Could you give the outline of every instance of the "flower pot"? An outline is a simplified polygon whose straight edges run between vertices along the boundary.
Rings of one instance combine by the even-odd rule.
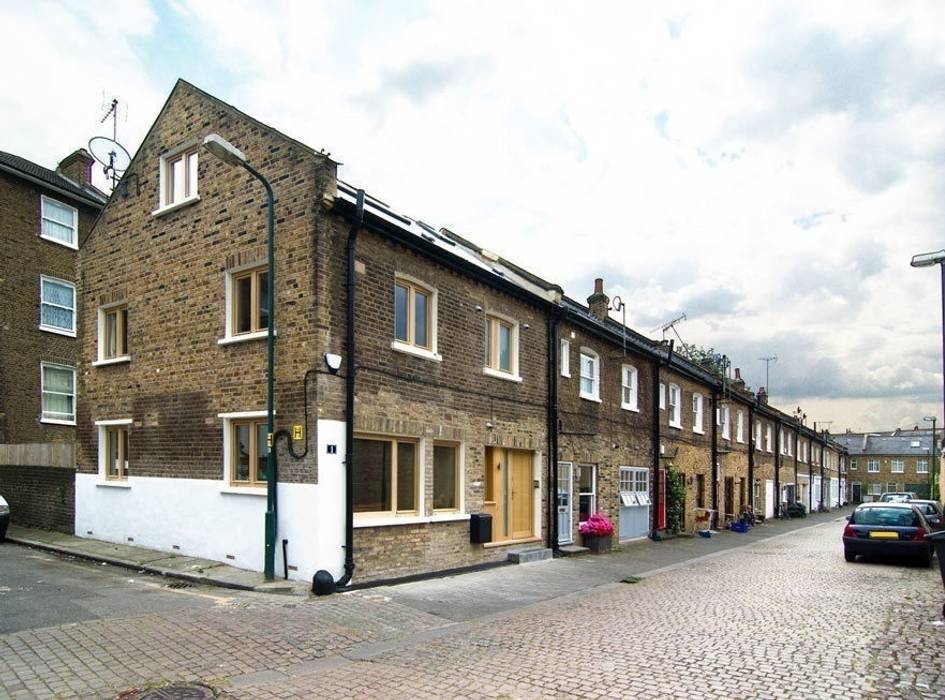
[[[612,536],[601,536],[583,535],[583,543],[592,553],[599,553],[610,552],[612,548]]]

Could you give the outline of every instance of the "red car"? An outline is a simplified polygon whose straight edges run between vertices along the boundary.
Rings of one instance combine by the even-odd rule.
[[[904,502],[874,502],[860,505],[855,509],[843,531],[844,558],[852,563],[858,555],[886,559],[909,558],[926,567],[931,566],[933,551],[932,543],[926,538],[933,530],[916,504]]]

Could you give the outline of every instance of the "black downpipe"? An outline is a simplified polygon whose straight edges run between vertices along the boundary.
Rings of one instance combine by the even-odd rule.
[[[795,430],[794,453],[794,502],[798,503],[798,462],[799,442],[800,432]]]
[[[721,524],[721,519],[719,518],[718,495],[719,468],[718,463],[718,422],[720,414],[719,397],[719,393],[714,387],[711,394],[712,402],[712,410],[711,419],[712,423],[711,440],[711,478],[712,482],[711,499],[712,506],[715,516],[714,527],[718,528]]]
[[[820,502],[821,506],[824,510],[829,511],[829,502],[827,501],[825,493],[829,492],[826,487],[825,467],[827,443],[826,431],[824,431],[820,461],[821,479],[821,487]]]
[[[288,581],[288,574],[287,551],[288,539],[282,539],[282,548],[284,568],[284,579]]]
[[[557,336],[560,313],[559,309],[552,309],[549,313],[547,324],[548,346],[547,429],[548,451],[548,503],[547,528],[549,540],[548,545],[556,555],[559,549],[559,541],[557,509],[558,455],[558,409],[557,402],[558,352],[559,344]]]
[[[780,487],[781,449],[781,440],[782,426],[780,420],[775,423],[775,451],[774,482],[775,512],[776,518],[782,518],[784,514],[781,511]]]
[[[672,359],[674,345],[674,341],[671,340],[668,347],[668,352],[665,358],[659,357],[651,366],[652,370],[651,387],[651,447],[653,458],[653,475],[652,479],[653,487],[653,501],[654,505],[651,518],[651,538],[656,539],[658,535],[659,523],[659,514],[662,503],[660,487],[660,410],[659,406],[660,394],[660,367],[669,365]]]
[[[346,246],[347,260],[346,295],[347,308],[346,329],[346,342],[347,356],[346,379],[345,436],[346,440],[345,473],[346,508],[345,513],[345,554],[344,575],[334,583],[337,588],[342,588],[350,582],[355,568],[353,548],[353,453],[355,381],[356,375],[355,308],[355,263],[356,241],[364,219],[364,190],[358,189],[355,217],[350,228]]]
[[[813,449],[814,443],[812,438],[808,437],[808,453],[807,457],[808,461],[808,501],[811,511],[813,511]]]
[[[754,487],[754,455],[756,446],[755,441],[756,432],[754,428],[754,413],[753,406],[749,403],[748,408],[749,449],[748,450],[748,487],[749,489],[748,500],[753,514],[755,512]]]

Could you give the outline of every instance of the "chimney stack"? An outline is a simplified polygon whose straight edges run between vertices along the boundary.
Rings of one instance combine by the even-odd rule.
[[[91,181],[92,167],[94,163],[94,158],[84,148],[80,148],[69,155],[61,161],[57,167],[56,172],[76,182],[79,186],[84,187],[91,185]]]
[[[601,320],[606,320],[608,317],[609,304],[610,300],[603,290],[603,278],[595,278],[594,293],[587,298],[587,304],[592,314]]]
[[[757,394],[757,398],[759,403],[763,405],[768,405],[768,396],[765,387],[760,387]]]
[[[735,368],[735,377],[733,383],[736,389],[741,391],[745,391],[745,383],[741,376],[740,372],[740,368]]]

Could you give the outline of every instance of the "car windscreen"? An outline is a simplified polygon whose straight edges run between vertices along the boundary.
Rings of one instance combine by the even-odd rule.
[[[852,518],[851,522],[860,525],[872,525],[892,527],[910,527],[918,525],[916,515],[911,509],[899,508],[869,508],[855,511]]]
[[[932,504],[926,503],[916,503],[915,506],[924,514],[928,515],[932,515],[936,514],[936,509]]]

